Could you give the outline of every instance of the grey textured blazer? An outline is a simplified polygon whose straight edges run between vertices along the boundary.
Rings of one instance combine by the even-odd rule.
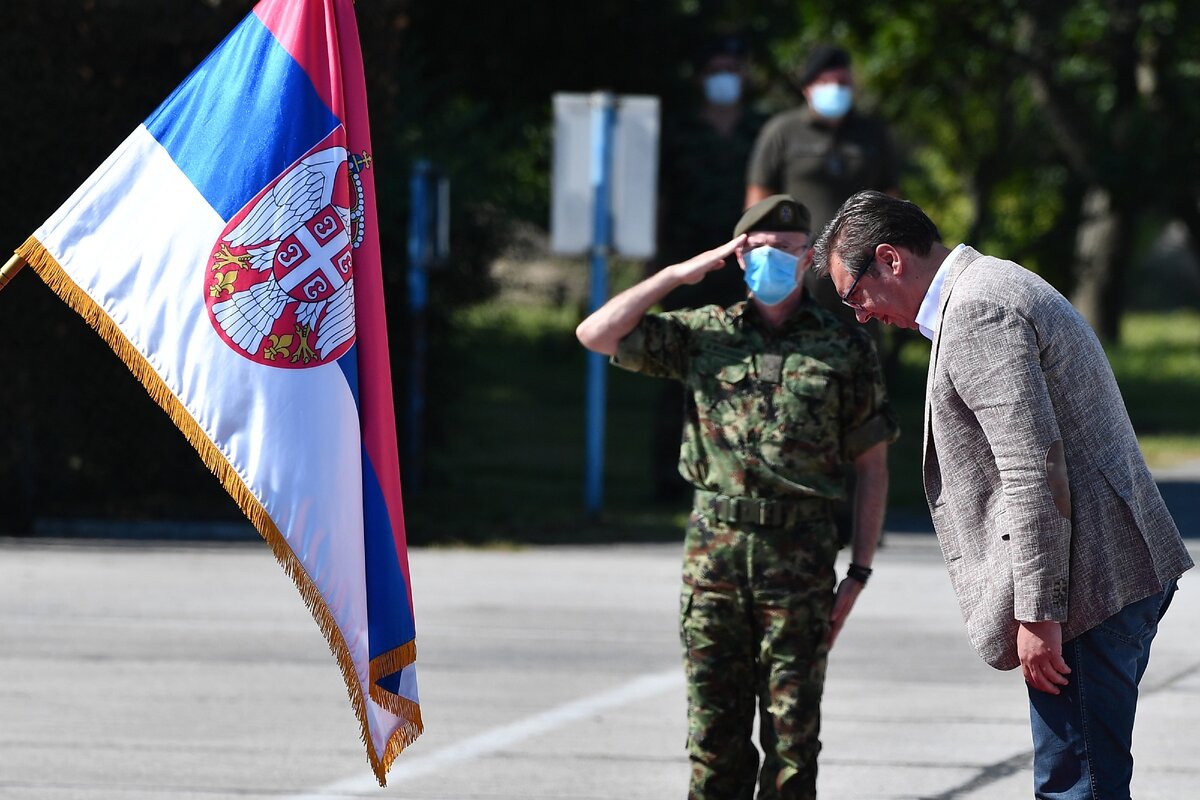
[[[1089,325],[1059,292],[1022,266],[963,248],[949,267],[940,298],[939,326],[933,342],[927,380],[923,456],[924,485],[934,525],[972,644],[987,663],[1001,670],[1019,666],[1016,648],[1017,621],[1060,621],[1065,641],[1085,632],[1128,604],[1147,597],[1192,566],[1192,560],[1146,466],[1105,353]]]

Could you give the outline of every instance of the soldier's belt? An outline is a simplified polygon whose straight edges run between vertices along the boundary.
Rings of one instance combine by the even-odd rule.
[[[804,519],[825,519],[831,516],[831,503],[823,498],[777,500],[765,498],[735,497],[704,491],[695,491],[695,508],[710,512],[718,521],[776,527]]]

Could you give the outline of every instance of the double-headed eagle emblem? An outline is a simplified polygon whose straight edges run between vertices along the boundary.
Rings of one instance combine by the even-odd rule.
[[[220,336],[237,351],[260,364],[288,368],[315,366],[333,361],[350,348],[355,338],[353,251],[362,237],[362,189],[357,170],[370,162],[356,157],[348,164],[346,148],[332,145],[303,157],[257,197],[246,210],[232,220],[213,249],[207,286],[209,315]]]

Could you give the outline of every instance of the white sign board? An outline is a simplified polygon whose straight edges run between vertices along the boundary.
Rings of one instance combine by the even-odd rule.
[[[656,203],[660,122],[659,101],[656,96],[615,96],[615,119],[611,136],[610,197],[612,244],[617,253],[630,258],[648,258],[654,255],[656,247]],[[551,221],[551,249],[558,254],[579,254],[588,252],[593,245],[594,188],[592,175],[593,145],[593,106],[604,95],[559,93],[552,96],[555,121]]]

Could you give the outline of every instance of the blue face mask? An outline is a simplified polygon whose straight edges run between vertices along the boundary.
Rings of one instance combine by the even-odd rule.
[[[768,246],[761,246],[748,251],[745,257],[746,265],[744,279],[746,284],[758,300],[767,305],[777,305],[797,288],[797,269],[799,258],[784,251]]]
[[[704,88],[707,101],[717,105],[731,105],[737,103],[740,98],[741,90],[741,77],[735,72],[717,72],[704,79]]]
[[[813,86],[810,93],[810,102],[814,111],[825,118],[834,119],[839,119],[847,114],[853,102],[853,91],[851,87],[833,83],[820,83]]]

